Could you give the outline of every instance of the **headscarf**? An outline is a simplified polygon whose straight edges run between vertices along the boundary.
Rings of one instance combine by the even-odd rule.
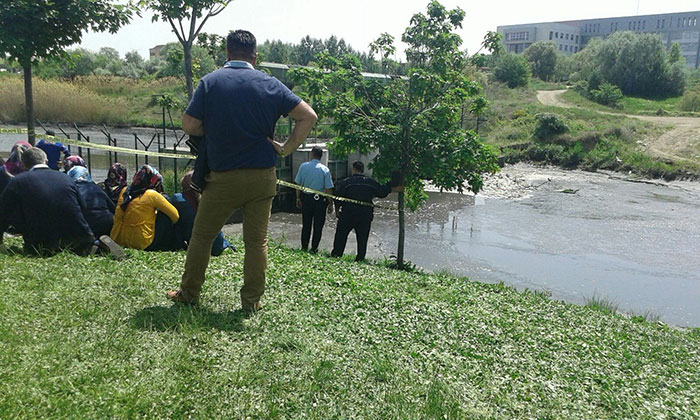
[[[117,203],[120,194],[123,188],[127,186],[127,171],[125,166],[119,163],[113,163],[109,169],[107,177],[104,182],[105,190],[112,200],[113,202]]]
[[[88,169],[82,166],[75,166],[69,170],[67,174],[77,183],[80,182],[93,182],[90,175]]]
[[[188,171],[183,177],[181,181],[182,193],[183,196],[187,202],[194,210],[196,212],[198,208],[199,198],[199,193],[191,187],[191,182],[194,171]]]
[[[138,197],[144,193],[147,189],[158,189],[158,187],[162,185],[162,177],[156,169],[149,165],[143,165],[139,171],[134,176],[132,182],[124,193],[124,198],[120,208],[125,211],[128,205],[133,199]]]
[[[3,165],[4,169],[7,174],[11,176],[15,176],[25,171],[25,170],[21,162],[21,157],[22,153],[32,147],[28,142],[23,141],[19,141],[14,144],[11,150],[7,161]]]
[[[86,166],[85,162],[81,156],[77,155],[73,155],[65,158],[63,162],[63,168],[66,173],[72,168],[77,166],[84,167]]]

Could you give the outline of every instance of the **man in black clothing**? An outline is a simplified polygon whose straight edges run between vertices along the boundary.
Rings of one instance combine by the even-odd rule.
[[[365,205],[336,200],[336,212],[338,219],[333,248],[331,255],[338,257],[343,255],[349,233],[354,229],[357,241],[357,255],[355,261],[364,261],[373,215],[373,206]],[[390,192],[401,191],[403,187],[391,187],[390,183],[382,185],[376,181],[364,175],[364,164],[360,161],[355,161],[352,166],[352,175],[337,184],[334,195],[372,204],[373,198],[377,197],[382,198],[387,196]]]
[[[87,254],[95,252],[98,245],[109,250],[115,258],[123,258],[123,251],[107,235],[96,241],[83,213],[85,206],[74,182],[67,174],[49,169],[47,162],[47,156],[40,148],[32,147],[23,153],[21,159],[23,165],[28,171],[18,175],[12,179],[0,197],[0,248],[2,245],[3,235],[11,222],[23,235],[25,252],[35,253],[58,251],[64,249],[69,249],[81,254]]]

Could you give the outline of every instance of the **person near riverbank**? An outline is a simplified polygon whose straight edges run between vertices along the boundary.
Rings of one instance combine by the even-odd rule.
[[[182,192],[174,194],[170,201],[177,209],[180,217],[174,228],[175,233],[174,238],[174,250],[186,249],[191,239],[195,217],[199,206],[200,194],[192,188],[191,182],[193,175],[193,171],[188,171],[181,180]],[[226,248],[231,248],[235,251],[235,247],[225,239],[222,232],[219,232],[212,245],[211,252],[211,256],[220,256]]]
[[[336,212],[338,220],[331,255],[337,257],[343,256],[349,233],[354,229],[357,242],[357,255],[355,261],[361,261],[365,259],[368,240],[373,218],[373,198],[385,198],[389,193],[403,191],[403,186],[392,187],[390,183],[380,184],[375,180],[364,175],[364,165],[362,161],[357,161],[352,164],[352,175],[338,183],[335,189],[335,195],[367,203],[368,205],[357,204],[336,199]]]
[[[92,180],[87,168],[80,166],[74,166],[68,171],[68,175],[72,178],[85,205],[83,213],[87,222],[95,236],[109,235],[112,229],[115,209],[115,205],[107,194],[96,184]]]
[[[110,235],[118,244],[131,248],[150,251],[166,250],[171,246],[173,225],[179,220],[178,210],[158,191],[162,184],[162,177],[156,169],[149,165],[143,165],[135,175],[131,184],[125,189],[120,197],[115,210],[113,226]],[[169,218],[160,220],[167,225],[163,226],[156,223],[157,212],[163,212]]]
[[[67,174],[49,169],[46,153],[37,147],[31,147],[23,152],[21,156],[22,165],[29,170],[14,177],[0,197],[0,246],[3,241],[3,235],[11,222],[23,236],[25,252],[42,254],[68,249],[80,254],[90,254],[95,252],[99,246],[110,251],[115,258],[120,259],[124,257],[123,251],[107,236],[101,236],[97,241],[84,216],[84,204],[75,184]]]
[[[320,242],[327,211],[330,215],[333,211],[333,201],[317,194],[296,190],[297,200],[297,207],[302,210],[301,250],[307,251],[311,238],[311,252],[316,254]],[[294,182],[304,187],[317,191],[323,191],[330,194],[334,188],[329,169],[320,161],[323,155],[323,149],[318,146],[314,146],[311,151],[311,160],[302,164],[299,168]]]
[[[46,153],[48,160],[48,165],[51,169],[58,170],[60,165],[64,162],[60,155],[63,154],[65,159],[71,156],[69,149],[66,146],[59,142],[50,142],[43,139],[37,143],[36,147],[40,148]]]
[[[243,30],[231,31],[227,38],[227,61],[224,67],[203,77],[183,117],[183,130],[191,135],[205,136],[209,174],[198,205],[180,288],[167,294],[171,300],[183,303],[196,303],[199,299],[213,242],[235,209],[243,208],[243,238],[245,246],[243,285],[240,291],[242,310],[256,311],[262,308],[260,300],[264,292],[267,261],[267,231],[272,202],[276,191],[276,165],[278,157],[290,154],[306,139],[318,117],[311,107],[294,94],[278,80],[254,68],[257,57],[256,39],[252,33]],[[285,145],[272,140],[275,125],[280,116],[288,115],[297,122]]]
[[[86,167],[86,166],[85,162],[81,156],[77,155],[72,155],[65,158],[64,157],[63,164],[63,168],[64,172],[68,173],[72,168],[78,166],[82,167]]]
[[[24,167],[21,162],[21,156],[24,151],[32,147],[30,143],[23,141],[18,141],[12,147],[7,160],[2,165],[0,168],[0,196],[9,183],[11,179],[25,171]]]
[[[100,184],[105,192],[112,200],[116,204],[120,197],[122,192],[127,186],[127,171],[125,166],[120,163],[115,163],[110,166],[107,176],[104,182]]]

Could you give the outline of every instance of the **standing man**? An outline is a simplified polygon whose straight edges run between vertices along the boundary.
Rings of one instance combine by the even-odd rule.
[[[223,226],[235,209],[242,208],[244,217],[243,232],[245,251],[243,275],[244,279],[240,294],[243,311],[256,311],[262,308],[260,299],[264,292],[267,261],[267,231],[272,202],[276,189],[276,176],[275,167],[278,156],[288,156],[306,139],[317,119],[314,110],[275,78],[254,69],[257,57],[256,39],[252,33],[238,29],[227,36],[227,61],[224,67],[202,78],[183,117],[183,129],[187,134],[205,137],[207,162],[210,172],[206,178],[206,185],[200,200],[187,253],[185,267],[179,290],[167,293],[171,300],[184,303],[198,303],[213,242]],[[287,142],[282,144],[273,141],[274,128],[279,117],[287,114],[297,122]]]
[[[336,212],[338,219],[333,248],[331,255],[337,257],[343,255],[349,233],[354,229],[357,241],[357,255],[355,261],[361,261],[365,259],[366,252],[373,214],[372,201],[374,197],[384,198],[391,192],[398,192],[403,190],[403,186],[391,187],[390,183],[381,185],[376,181],[364,175],[364,165],[361,161],[357,161],[352,164],[352,175],[338,183],[335,192],[337,196],[364,202],[370,205],[363,205],[337,200],[336,205]]]
[[[308,247],[313,225],[313,237],[311,245],[311,253],[317,253],[322,234],[322,230],[325,222],[326,210],[330,215],[333,211],[333,201],[317,194],[313,193],[307,193],[296,189],[297,201],[297,207],[302,210],[302,222],[301,245],[302,250],[306,251]],[[314,146],[311,151],[312,160],[304,163],[300,166],[295,179],[295,183],[307,188],[319,191],[323,191],[329,194],[332,192],[333,185],[329,169],[320,162],[323,155],[323,149],[318,146]]]

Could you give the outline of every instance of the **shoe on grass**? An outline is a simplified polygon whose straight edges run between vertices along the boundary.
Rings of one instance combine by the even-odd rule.
[[[198,303],[196,299],[186,299],[183,294],[181,290],[176,290],[178,291],[171,291],[167,292],[167,297],[174,302],[179,303],[190,305],[194,305]]]
[[[97,244],[99,248],[107,252],[116,260],[120,261],[125,259],[126,255],[123,249],[107,235],[102,235],[99,239]]]
[[[263,306],[260,301],[257,301],[254,305],[250,306],[242,306],[243,311],[250,313],[260,312],[263,308]]]

